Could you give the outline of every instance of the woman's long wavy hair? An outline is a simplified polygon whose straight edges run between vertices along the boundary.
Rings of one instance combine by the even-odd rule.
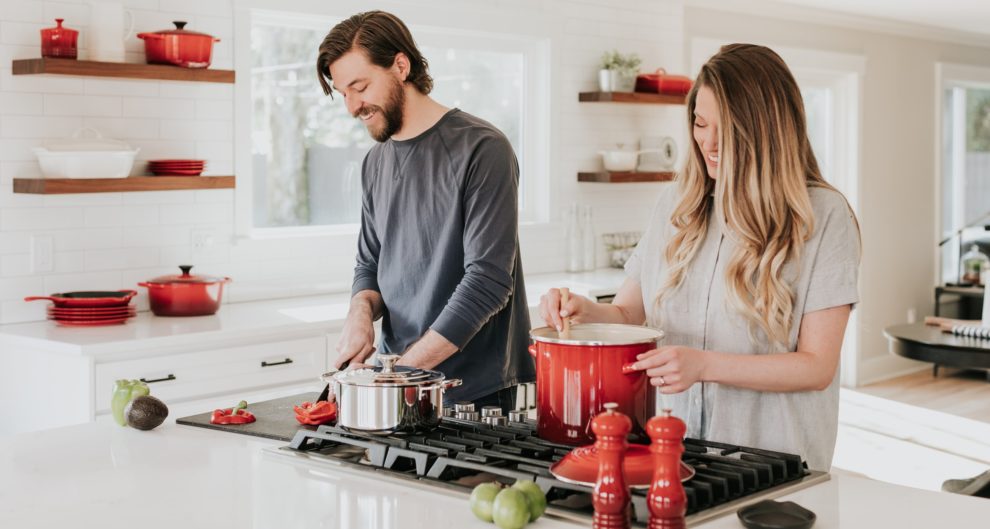
[[[666,296],[682,284],[688,266],[702,246],[709,223],[720,217],[727,227],[727,235],[737,244],[727,266],[725,281],[730,306],[748,320],[750,337],[755,344],[758,330],[762,330],[775,350],[786,346],[793,316],[795,291],[784,275],[786,263],[798,261],[806,241],[812,236],[815,222],[808,187],[834,188],[823,179],[807,135],[803,100],[797,84],[783,60],[769,48],[746,43],[725,45],[702,68],[687,100],[688,129],[692,131],[698,90],[705,86],[713,92],[720,110],[719,135],[719,165],[717,178],[708,177],[704,154],[695,142],[683,172],[677,180],[681,197],[670,219],[676,231],[664,250],[669,272],[654,301],[658,308]]]

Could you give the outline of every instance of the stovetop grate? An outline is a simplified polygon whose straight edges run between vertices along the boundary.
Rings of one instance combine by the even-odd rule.
[[[538,439],[535,434],[535,421],[513,422],[505,426],[492,426],[478,422],[444,418],[438,428],[428,434],[404,436],[376,436],[350,432],[334,426],[321,426],[317,431],[300,430],[286,449],[294,454],[334,461],[351,466],[468,493],[477,484],[494,480],[512,484],[516,479],[534,480],[548,496],[548,513],[574,520],[587,521],[593,512],[591,501],[592,487],[562,482],[550,474],[549,467],[574,448]],[[777,452],[687,438],[682,459],[695,468],[695,475],[684,484],[688,502],[688,523],[696,522],[723,514],[773,494],[777,495],[828,479],[825,473],[809,471],[799,456]],[[632,489],[633,524],[644,527],[648,516],[645,489]]]

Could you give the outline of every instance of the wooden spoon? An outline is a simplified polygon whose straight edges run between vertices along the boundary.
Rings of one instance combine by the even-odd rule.
[[[559,338],[564,339],[569,339],[570,327],[570,323],[569,318],[564,317],[562,320],[563,325],[562,329],[559,333]],[[561,301],[560,305],[562,309],[568,302],[569,300],[569,288],[560,288]]]

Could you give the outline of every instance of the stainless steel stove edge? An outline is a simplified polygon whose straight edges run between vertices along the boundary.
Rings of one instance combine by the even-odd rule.
[[[774,499],[831,480],[828,472],[812,471],[800,480],[787,482],[766,490],[687,516],[685,521],[688,527],[696,527],[708,521],[733,513],[743,507],[768,499]],[[335,469],[343,469],[354,474],[369,477],[367,471],[375,469],[366,465],[318,456],[312,456],[308,453],[292,450],[285,447],[263,449],[264,452],[296,461],[305,461],[308,466],[317,463],[317,467],[322,466]],[[467,497],[470,493],[455,485],[445,486],[443,482],[425,481],[388,472],[377,472],[374,476],[384,476],[396,482],[411,484],[425,484],[432,489],[450,496],[459,497]],[[576,522],[586,526],[590,517],[569,511],[548,506],[545,514],[558,519]]]

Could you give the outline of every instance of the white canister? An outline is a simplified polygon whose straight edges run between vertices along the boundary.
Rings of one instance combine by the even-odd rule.
[[[111,62],[125,62],[125,41],[133,35],[133,28],[134,22],[132,12],[124,10],[123,5],[119,2],[93,0],[91,4],[89,31],[87,36],[89,60]]]

